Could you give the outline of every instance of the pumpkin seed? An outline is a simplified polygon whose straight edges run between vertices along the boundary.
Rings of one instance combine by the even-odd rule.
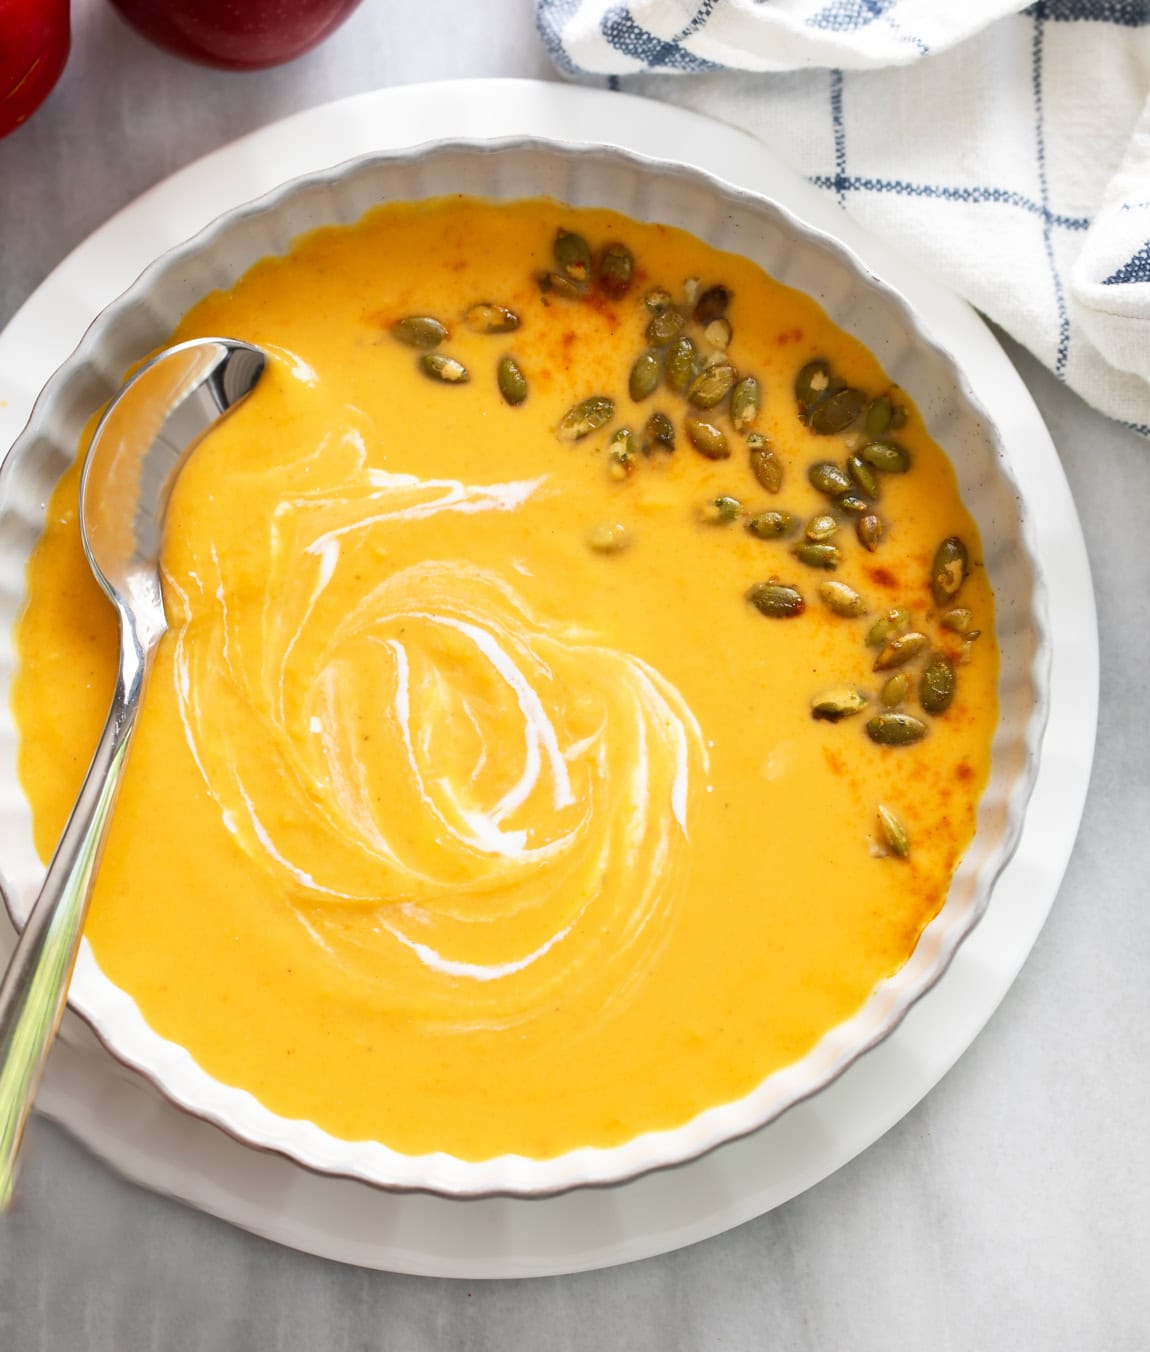
[[[810,412],[809,425],[812,431],[819,435],[833,435],[843,432],[857,419],[865,404],[866,398],[862,391],[848,387],[826,397],[818,402]]]
[[[796,399],[802,411],[808,410],[826,394],[830,386],[831,376],[829,363],[823,359],[815,359],[803,366],[797,375],[794,388]]]
[[[445,326],[434,317],[425,315],[413,315],[400,320],[393,325],[391,331],[396,339],[407,346],[422,350],[432,350],[449,337],[449,333]]]
[[[889,677],[880,690],[880,701],[885,708],[893,708],[903,703],[909,694],[911,678],[905,671],[900,671]]]
[[[631,544],[631,536],[624,525],[617,523],[599,523],[591,528],[586,534],[586,542],[589,548],[596,553],[613,554],[621,552]]]
[[[796,520],[790,512],[771,510],[754,515],[747,523],[747,530],[758,539],[780,539],[794,532]]]
[[[841,551],[834,544],[805,542],[796,546],[793,551],[799,561],[810,567],[831,570],[836,569],[841,559]]]
[[[917,631],[911,631],[890,639],[876,657],[873,668],[876,672],[903,666],[919,654],[930,644],[927,636]]]
[[[562,272],[548,272],[539,275],[538,282],[541,293],[545,296],[553,294],[568,300],[580,300],[585,299],[588,289],[587,283],[580,283],[572,279]]]
[[[866,645],[872,647],[882,647],[893,637],[907,630],[910,620],[909,612],[900,607],[890,609],[872,625],[866,637]]]
[[[908,452],[900,445],[887,441],[871,441],[864,445],[858,453],[865,463],[881,471],[888,473],[904,473],[910,468],[910,458]]]
[[[943,628],[963,635],[969,630],[974,618],[971,610],[964,608],[955,608],[942,615],[939,622]]]
[[[830,610],[838,616],[852,618],[864,615],[867,609],[866,602],[860,594],[845,583],[835,580],[827,580],[820,585],[819,590],[820,597]]]
[[[649,290],[644,297],[644,302],[648,310],[652,312],[658,312],[673,306],[673,299],[669,291],[662,287]]]
[[[519,327],[520,320],[518,315],[506,307],[490,302],[481,302],[469,307],[464,316],[464,322],[469,329],[479,334],[502,334],[514,331]]]
[[[629,290],[632,281],[634,262],[632,253],[623,244],[615,243],[606,247],[600,257],[598,273],[600,286],[606,295],[612,299],[620,299]]]
[[[671,342],[678,336],[686,321],[681,312],[672,306],[668,306],[652,315],[646,329],[646,339],[652,346],[663,346]]]
[[[894,712],[889,712],[873,716],[866,725],[866,731],[871,740],[877,744],[887,746],[903,746],[913,744],[921,740],[927,734],[927,727],[923,722],[912,715]]]
[[[890,425],[893,411],[892,402],[888,394],[883,394],[874,399],[867,407],[864,419],[864,425],[866,432],[870,437],[877,438],[882,437],[887,431]]]
[[[693,315],[695,322],[703,326],[725,317],[731,300],[731,291],[721,284],[709,288],[700,295],[695,305]]]
[[[735,384],[731,394],[730,413],[732,424],[736,430],[742,432],[753,426],[758,417],[762,404],[762,391],[760,383],[755,376],[746,376]]]
[[[567,278],[579,285],[586,284],[590,280],[592,265],[592,255],[588,243],[581,235],[561,229],[557,232],[553,247],[553,256],[561,271]]]
[[[669,388],[680,395],[685,393],[693,377],[696,352],[695,343],[685,335],[676,339],[669,348],[665,361],[665,380]]]
[[[861,517],[870,514],[870,504],[864,499],[854,494],[846,494],[836,500],[836,504],[839,509],[857,517]]]
[[[807,523],[805,529],[805,535],[808,540],[816,543],[829,540],[839,530],[839,524],[836,518],[828,513],[823,513],[811,518]]]
[[[511,406],[518,406],[527,398],[528,388],[526,380],[520,368],[512,356],[506,355],[500,359],[497,369],[497,384],[503,398]]]
[[[891,429],[898,430],[905,426],[908,416],[905,406],[896,404],[892,409]]]
[[[650,417],[645,425],[642,451],[648,457],[656,451],[673,452],[675,448],[675,429],[671,420],[664,412],[656,411]]]
[[[620,482],[631,475],[637,467],[638,462],[634,447],[634,438],[630,427],[621,427],[612,436],[608,445],[608,470],[611,478]]]
[[[731,455],[726,435],[715,425],[695,416],[687,416],[684,425],[688,438],[694,448],[707,458],[714,460],[726,459]]]
[[[725,352],[729,346],[733,335],[730,323],[725,319],[716,319],[707,324],[704,330],[704,338],[712,347]]]
[[[891,810],[880,804],[877,809],[877,817],[880,834],[883,840],[892,853],[901,859],[907,858],[910,851],[909,837],[904,826]]]
[[[885,528],[883,522],[877,515],[867,514],[858,519],[856,525],[856,533],[860,542],[868,551],[875,552],[885,533]]]
[[[957,536],[951,536],[942,541],[935,554],[931,569],[931,589],[936,603],[940,606],[946,605],[957,596],[969,572],[968,554],[965,545]]]
[[[811,465],[808,471],[808,479],[818,491],[831,498],[837,498],[850,492],[852,486],[849,477],[838,465],[828,461],[820,461]]]
[[[445,354],[436,352],[428,352],[421,356],[418,363],[424,374],[440,382],[450,384],[466,384],[470,378],[467,368],[457,360]]]
[[[694,305],[698,297],[701,283],[699,278],[695,277],[691,277],[686,279],[683,284],[683,297],[687,306],[693,310]]]
[[[629,391],[631,399],[636,402],[640,402],[652,395],[658,387],[661,375],[661,369],[658,356],[653,350],[647,350],[638,357],[632,367],[629,380]]]
[[[811,702],[812,717],[817,720],[823,720],[836,723],[847,717],[856,715],[867,706],[868,700],[858,691],[848,688],[836,688],[825,692],[815,697]]]
[[[699,520],[705,524],[726,525],[736,521],[743,507],[737,498],[727,495],[721,495],[708,502],[700,509]]]
[[[950,707],[954,697],[956,686],[956,676],[950,661],[943,654],[935,654],[921,673],[919,684],[919,701],[922,708],[929,714],[940,715]]]
[[[879,496],[879,486],[877,477],[872,466],[868,464],[857,453],[851,455],[846,463],[849,475],[860,492],[868,498],[875,499]]]
[[[736,373],[734,367],[725,361],[721,361],[704,369],[690,384],[687,394],[689,402],[699,408],[712,408],[721,402],[731,390],[735,382]]]
[[[750,465],[755,478],[762,488],[769,493],[778,493],[782,486],[784,475],[782,464],[763,436],[752,432],[747,439],[750,456]]]
[[[803,597],[798,589],[774,580],[766,582],[756,583],[746,593],[747,600],[763,615],[772,618],[793,618],[802,614],[805,608]]]
[[[581,401],[568,410],[558,424],[557,433],[562,440],[576,441],[607,425],[614,416],[615,408],[614,401],[605,396],[595,395]]]

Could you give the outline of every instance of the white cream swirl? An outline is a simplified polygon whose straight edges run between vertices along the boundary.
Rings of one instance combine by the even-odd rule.
[[[532,1016],[561,985],[614,968],[613,992],[621,994],[664,940],[684,875],[691,786],[707,759],[697,722],[677,690],[648,664],[571,624],[535,613],[506,576],[452,556],[394,565],[389,560],[394,533],[421,528],[446,513],[518,512],[539,491],[541,479],[478,486],[367,470],[357,433],[346,432],[334,455],[341,472],[314,490],[279,500],[264,537],[198,551],[196,568],[165,583],[179,598],[174,660],[179,705],[189,746],[227,828],[247,855],[272,873],[311,934],[336,958],[379,973],[382,1000],[451,1026],[504,1027]]]

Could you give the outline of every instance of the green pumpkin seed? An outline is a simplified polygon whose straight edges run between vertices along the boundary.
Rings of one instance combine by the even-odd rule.
[[[841,510],[857,517],[861,517],[870,514],[870,504],[864,499],[853,494],[846,494],[836,500],[836,506]]]
[[[448,329],[435,317],[423,315],[413,315],[400,320],[392,326],[391,332],[396,339],[407,346],[422,350],[432,350],[449,337]]]
[[[616,243],[606,247],[600,257],[598,273],[600,286],[607,296],[616,300],[622,298],[631,286],[634,264],[633,255],[624,245]]]
[[[580,283],[573,280],[562,272],[549,272],[540,275],[538,281],[540,291],[544,296],[555,295],[567,300],[581,300],[586,297],[588,290],[588,283]]]
[[[665,358],[665,380],[669,388],[680,395],[685,393],[693,378],[696,349],[692,340],[686,336],[680,336],[671,345]]]
[[[816,359],[803,366],[797,375],[794,388],[796,399],[802,411],[809,409],[827,394],[831,381],[831,371],[829,363],[823,359]]]
[[[469,307],[464,316],[465,325],[474,332],[487,335],[508,333],[517,330],[520,324],[519,316],[509,308],[490,302],[481,302]]]
[[[956,687],[956,675],[950,662],[943,654],[935,654],[920,675],[919,688],[919,703],[928,714],[939,715],[946,712],[953,700]]]
[[[634,447],[634,438],[630,427],[621,427],[612,436],[608,445],[608,470],[610,477],[616,481],[622,481],[635,472],[638,462]]]
[[[646,340],[653,346],[664,346],[678,337],[686,321],[681,312],[672,306],[668,306],[652,315],[646,329]]]
[[[868,464],[857,453],[851,455],[847,462],[847,469],[850,477],[860,492],[868,498],[875,499],[879,496],[879,486],[877,476],[872,466]]]
[[[763,615],[772,618],[793,618],[802,614],[805,608],[805,603],[801,594],[797,588],[773,580],[755,584],[746,592],[746,599]]]
[[[880,692],[880,701],[885,708],[893,708],[905,702],[910,690],[911,678],[905,671],[899,671],[890,677],[883,685]]]
[[[942,615],[939,622],[943,628],[964,635],[970,628],[973,622],[973,612],[965,608],[955,608]]]
[[[880,804],[877,809],[877,817],[880,835],[892,854],[901,859],[908,858],[910,851],[909,837],[904,826],[891,810]]]
[[[860,594],[845,583],[835,580],[827,580],[820,585],[819,594],[824,603],[836,615],[847,618],[855,618],[866,614],[867,609],[866,602]]]
[[[712,408],[721,402],[731,390],[735,382],[736,373],[734,367],[725,361],[721,361],[704,369],[690,384],[687,394],[688,401],[695,406],[701,408]]]
[[[468,382],[470,378],[467,368],[457,360],[443,353],[429,352],[421,356],[418,363],[424,374],[437,381],[448,384],[463,384]]]
[[[887,441],[870,441],[859,450],[858,454],[865,463],[885,473],[904,473],[910,468],[910,455],[901,445]]]
[[[689,440],[694,448],[708,459],[716,460],[725,459],[731,455],[726,435],[715,425],[695,416],[689,416],[685,419],[684,426]]]
[[[882,394],[868,405],[864,419],[864,427],[867,434],[873,438],[880,438],[886,433],[890,426],[893,411],[892,402],[888,394]]]
[[[900,607],[890,609],[872,625],[866,637],[866,645],[872,647],[882,647],[892,638],[905,631],[909,627],[910,617],[908,611]]]
[[[642,451],[648,457],[656,451],[673,452],[675,448],[675,429],[671,420],[664,412],[656,411],[650,417],[645,425]]]
[[[703,524],[720,525],[727,525],[733,523],[741,513],[742,505],[737,498],[727,495],[722,495],[705,504],[700,510],[699,519]]]
[[[527,397],[528,389],[526,380],[520,368],[512,356],[506,355],[500,359],[497,369],[497,382],[501,395],[508,404],[514,407],[523,403]]]
[[[885,533],[885,528],[882,521],[877,515],[867,514],[858,519],[856,525],[856,534],[860,542],[868,551],[873,552],[877,549]]]
[[[725,352],[729,346],[733,336],[731,325],[726,319],[717,319],[708,324],[704,330],[704,338],[713,348]]]
[[[805,542],[795,547],[793,552],[799,561],[810,567],[831,570],[836,569],[841,559],[841,551],[833,544]]]
[[[856,715],[867,706],[868,700],[858,691],[844,687],[826,691],[812,699],[811,704],[812,717],[817,720],[823,720],[836,723],[847,717]]]
[[[783,538],[793,533],[797,523],[795,517],[789,512],[772,510],[754,515],[747,523],[746,529],[757,538],[766,540]]]
[[[849,493],[852,487],[849,477],[838,465],[828,461],[820,461],[811,465],[808,471],[808,479],[818,491],[831,498],[837,498]]]
[[[658,312],[673,306],[673,296],[664,288],[659,287],[649,290],[644,297],[644,302],[648,310],[652,312]]]
[[[709,288],[700,295],[695,305],[693,315],[695,322],[703,326],[724,318],[729,307],[731,296],[730,290],[721,284]]]
[[[876,672],[903,666],[926,649],[930,645],[927,636],[917,631],[911,631],[890,639],[876,657],[873,668]]]
[[[632,367],[629,380],[629,391],[631,399],[635,402],[640,402],[652,395],[660,384],[661,368],[658,356],[654,351],[648,350],[638,357]]]
[[[914,744],[922,739],[927,733],[927,727],[923,722],[912,715],[894,712],[889,712],[873,716],[866,725],[866,731],[871,740],[877,744],[887,746],[902,746]]]
[[[935,554],[931,569],[931,588],[936,604],[943,606],[954,600],[958,594],[969,572],[968,554],[965,545],[958,537],[952,536],[942,541]]]
[[[558,424],[557,433],[562,440],[577,441],[607,425],[614,416],[615,408],[614,401],[607,397],[595,395],[581,401],[568,410]]]
[[[577,284],[585,284],[590,280],[592,265],[592,254],[587,241],[580,235],[560,229],[557,233],[553,247],[553,256],[561,272],[569,279]]]
[[[619,554],[631,544],[631,536],[624,525],[617,523],[601,523],[594,526],[587,532],[586,543],[593,552],[604,554]]]
[[[818,402],[811,411],[809,419],[810,429],[818,435],[833,435],[843,432],[857,419],[865,404],[866,398],[862,391],[848,387],[830,395]]]
[[[759,433],[750,433],[747,438],[751,470],[757,481],[764,490],[773,494],[780,491],[784,476],[783,466],[765,438]]]
[[[735,383],[731,393],[730,413],[732,424],[736,430],[742,432],[753,426],[759,415],[762,404],[762,391],[760,383],[754,376],[748,376]]]
[[[813,542],[821,542],[829,540],[839,530],[839,523],[835,517],[827,512],[815,516],[808,521],[805,528],[805,534],[807,539]]]

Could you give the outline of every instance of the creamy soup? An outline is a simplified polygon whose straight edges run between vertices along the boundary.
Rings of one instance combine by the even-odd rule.
[[[256,394],[201,445],[180,478],[167,523],[163,581],[169,617],[86,930],[102,970],[213,1076],[336,1135],[476,1159],[511,1151],[540,1158],[680,1124],[799,1058],[908,959],[972,834],[996,717],[993,600],[952,470],[907,396],[810,300],[680,231],[541,201],[496,205],[461,198],[375,209],[354,227],[319,230],[194,307],[174,337],[225,334],[265,345],[275,358]],[[81,555],[75,469],[59,485],[31,563],[14,698],[38,848],[47,859],[69,810],[110,700],[117,642],[114,620]]]

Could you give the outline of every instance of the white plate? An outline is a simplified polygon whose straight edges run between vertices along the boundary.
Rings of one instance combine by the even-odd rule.
[[[953,352],[1001,429],[1018,482],[1038,524],[1037,551],[1050,585],[1054,650],[1050,718],[1040,774],[1019,850],[996,887],[994,904],[943,980],[890,1039],[830,1088],[760,1133],[684,1168],[619,1187],[541,1201],[492,1200],[466,1203],[380,1193],[355,1183],[310,1174],[277,1157],[256,1154],[174,1109],[119,1070],[70,1026],[40,1103],[128,1175],[270,1237],[325,1256],[393,1270],[476,1277],[567,1271],[637,1258],[706,1237],[772,1207],[825,1176],[885,1131],[936,1082],[973,1038],[1006,991],[1041,927],[1068,858],[1089,778],[1097,703],[1097,638],[1089,573],[1080,530],[1057,457],[1025,388],[989,333],[969,309],[858,232],[837,210],[747,137],[690,114],[617,95],[525,82],[469,82],[380,92],[304,113],[225,148],[152,190],[88,240],[49,278],[0,337],[7,406],[0,408],[0,445],[14,440],[41,385],[75,345],[88,322],[156,256],[230,208],[290,178],[360,153],[439,137],[572,134],[668,159],[681,159],[777,200],[811,224],[835,233],[918,307],[931,331]],[[382,129],[419,127],[416,139]]]

